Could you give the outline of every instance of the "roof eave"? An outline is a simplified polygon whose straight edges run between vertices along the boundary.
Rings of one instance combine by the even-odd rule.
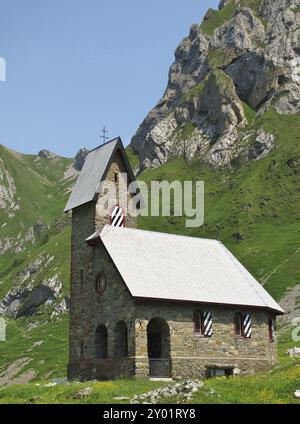
[[[250,308],[264,310],[268,310],[276,314],[277,315],[283,315],[286,313],[282,310],[280,310],[272,308],[267,306],[241,304],[225,303],[208,301],[179,299],[165,298],[157,297],[153,297],[137,296],[133,294],[132,293],[132,297],[137,300],[145,300],[150,301],[148,300],[155,301],[170,302],[196,304],[194,303],[201,304],[207,304],[211,305],[231,307],[242,308]]]

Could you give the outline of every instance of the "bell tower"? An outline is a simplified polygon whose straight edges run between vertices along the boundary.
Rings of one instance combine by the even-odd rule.
[[[92,330],[93,310],[95,309],[94,298],[91,293],[94,289],[94,276],[97,272],[95,264],[95,246],[98,242],[99,234],[105,225],[136,228],[136,218],[127,213],[127,204],[133,194],[129,194],[128,185],[136,180],[133,173],[120,138],[116,138],[90,151],[66,206],[65,212],[72,211],[71,250],[70,312],[70,345],[69,349],[70,363],[75,364],[81,364],[92,354],[89,350],[90,342],[87,337]],[[111,189],[107,194],[106,187]],[[106,205],[106,211],[102,206]]]

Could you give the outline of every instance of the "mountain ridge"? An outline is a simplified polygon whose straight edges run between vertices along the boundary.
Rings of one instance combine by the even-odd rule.
[[[259,116],[272,108],[282,114],[298,114],[300,110],[300,51],[299,47],[300,29],[300,0],[229,0],[220,2],[220,11],[209,10],[200,25],[196,24],[192,25],[188,36],[184,38],[175,51],[175,61],[170,68],[168,85],[160,101],[148,114],[132,139],[131,148],[139,155],[140,171],[159,166],[171,158],[183,155],[189,162],[196,156],[206,164],[215,167],[232,166],[232,162],[242,155],[245,160],[252,160],[251,150],[254,144],[260,144],[260,151],[266,155],[274,146],[276,139],[273,134],[252,131],[251,117]]]

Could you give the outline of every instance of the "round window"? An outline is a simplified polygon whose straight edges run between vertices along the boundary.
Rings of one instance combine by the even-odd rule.
[[[106,287],[106,277],[104,273],[105,272],[99,272],[99,273],[96,278],[96,282],[95,285],[96,291],[100,297],[102,295]]]

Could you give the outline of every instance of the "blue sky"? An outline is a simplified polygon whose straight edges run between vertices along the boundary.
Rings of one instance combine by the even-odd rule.
[[[36,153],[44,147],[64,156],[73,156],[80,147],[92,148],[101,143],[99,134],[103,124],[107,126],[110,138],[120,135],[126,145],[145,116],[161,97],[166,86],[169,66],[173,61],[175,48],[183,37],[187,35],[191,24],[200,22],[208,7],[217,8],[219,0],[25,0],[1,0],[0,29],[0,56],[6,60],[6,82],[0,82],[0,143],[24,153]]]

